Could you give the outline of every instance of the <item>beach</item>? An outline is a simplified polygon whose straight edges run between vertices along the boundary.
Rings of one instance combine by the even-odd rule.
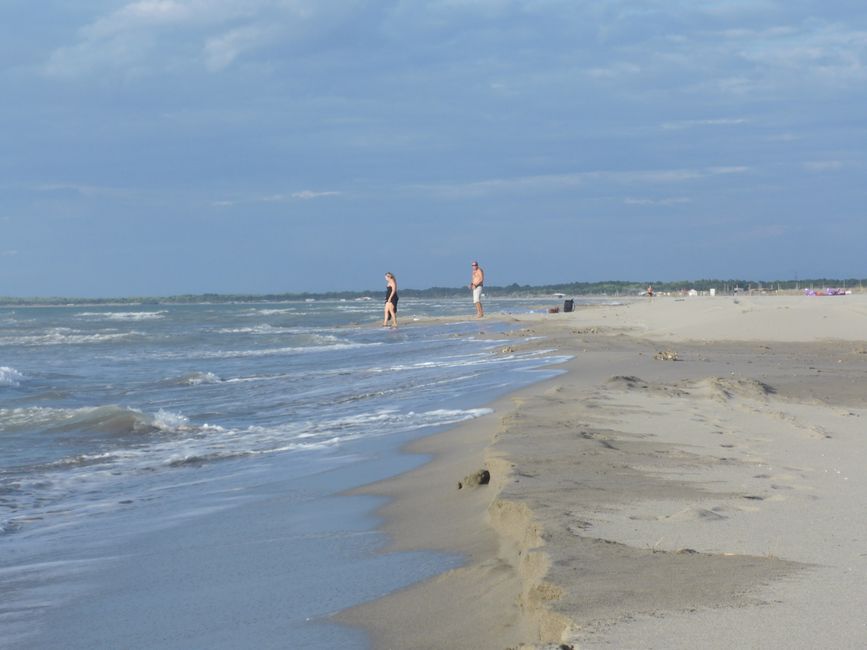
[[[406,474],[361,488],[360,492],[389,498],[378,512],[391,542],[386,551],[432,550],[461,555],[463,564],[436,577],[341,613],[336,620],[368,629],[376,648],[817,648],[860,648],[866,645],[867,520],[863,517],[867,480],[864,476],[867,356],[867,296],[743,296],[660,297],[618,305],[584,306],[571,313],[502,316],[514,328],[515,346],[503,345],[500,355],[538,347],[570,356],[559,376],[523,388],[491,404],[492,413],[411,444],[409,451],[430,455],[432,461]],[[490,484],[458,488],[458,482],[482,468],[490,471]]]

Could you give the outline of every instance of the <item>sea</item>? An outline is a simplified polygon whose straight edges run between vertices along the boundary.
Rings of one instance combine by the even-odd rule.
[[[354,487],[411,470],[428,459],[401,451],[407,442],[492,412],[487,405],[499,396],[556,374],[563,357],[543,345],[514,350],[533,333],[511,335],[508,319],[475,320],[469,300],[400,299],[400,329],[381,329],[381,300],[314,300],[276,303],[158,304],[0,308],[0,648],[238,648],[369,648],[366,632],[336,624],[328,618],[337,611],[394,591],[458,565],[462,558],[433,552],[389,553],[375,513],[383,499],[349,494]],[[558,303],[556,298],[487,300],[489,314],[526,314]]]

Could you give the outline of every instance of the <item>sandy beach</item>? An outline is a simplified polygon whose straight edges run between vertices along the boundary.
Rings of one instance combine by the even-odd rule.
[[[412,451],[431,455],[433,460],[415,471],[365,488],[363,492],[390,497],[380,513],[393,550],[430,549],[463,554],[465,565],[433,579],[340,614],[337,620],[367,628],[377,648],[818,648],[859,648],[867,646],[867,550],[865,422],[867,418],[867,295],[833,297],[775,296],[656,298],[615,306],[586,307],[571,313],[503,317],[515,324],[514,343],[494,352],[506,355],[518,347],[534,346],[573,356],[558,377],[528,387],[493,404],[493,414],[413,444]],[[458,481],[483,468],[490,472],[491,484],[458,489]]]

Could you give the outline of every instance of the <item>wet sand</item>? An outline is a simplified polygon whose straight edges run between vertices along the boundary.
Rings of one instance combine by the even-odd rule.
[[[394,550],[433,549],[464,554],[466,564],[441,576],[340,614],[338,620],[367,628],[377,648],[613,648],[859,648],[867,645],[867,549],[867,478],[863,470],[867,456],[867,295],[833,297],[656,298],[620,306],[587,307],[569,314],[501,316],[515,325],[514,343],[495,352],[508,355],[517,346],[551,348],[573,356],[560,375],[495,402],[493,414],[413,444],[413,451],[431,454],[434,460],[414,472],[365,488],[365,492],[392,497],[381,513]],[[491,472],[491,484],[458,490],[458,481],[483,467]]]

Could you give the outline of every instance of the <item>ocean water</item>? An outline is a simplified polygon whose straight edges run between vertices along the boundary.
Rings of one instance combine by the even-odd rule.
[[[421,322],[394,331],[375,327],[383,313],[380,301],[322,301],[261,304],[158,305],[0,309],[0,646],[7,647],[155,647],[318,647],[331,643],[356,648],[368,647],[364,633],[328,623],[328,614],[453,567],[460,559],[432,553],[382,554],[383,536],[376,531],[376,498],[343,496],[347,489],[407,470],[425,461],[398,451],[411,439],[489,413],[484,405],[500,394],[551,375],[560,358],[550,351],[501,354],[508,325],[488,320],[424,321],[424,317],[470,315],[469,301],[402,300],[399,309],[403,323]],[[487,301],[487,311],[522,313],[538,308],[539,300]],[[251,541],[263,540],[261,552],[250,553]],[[154,637],[154,616],[167,620]],[[277,566],[285,578],[270,580]],[[226,574],[225,565],[246,568]]]

